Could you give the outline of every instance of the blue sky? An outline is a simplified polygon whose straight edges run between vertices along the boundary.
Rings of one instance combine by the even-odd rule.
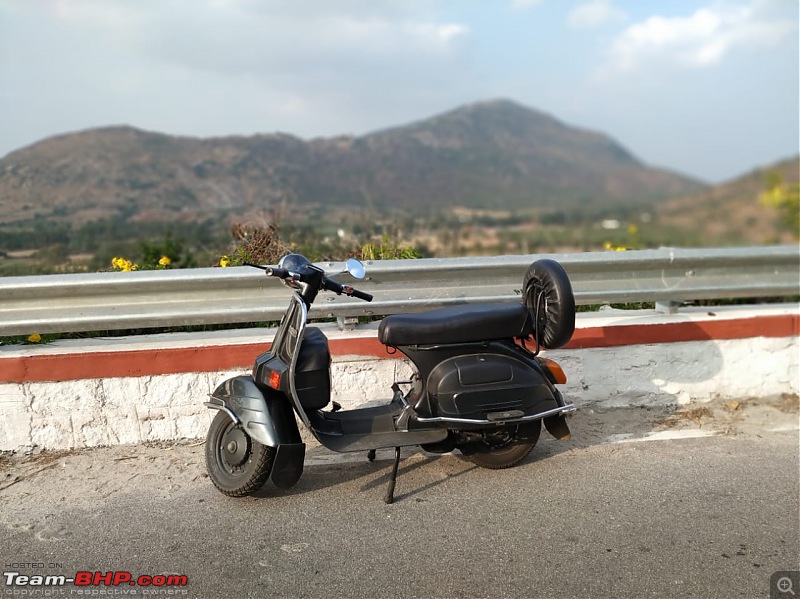
[[[449,0],[284,0],[0,0],[0,155],[59,133],[121,123],[166,133],[204,137],[281,131],[305,138],[364,133],[419,120],[475,101],[504,97],[549,113],[566,123],[608,133],[646,163],[717,183],[798,153],[800,122],[798,115],[798,2],[794,0]]]

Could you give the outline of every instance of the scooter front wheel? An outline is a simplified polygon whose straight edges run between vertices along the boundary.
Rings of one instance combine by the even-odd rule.
[[[234,497],[240,497],[254,493],[263,486],[271,472],[275,455],[275,448],[263,445],[255,441],[225,413],[220,411],[212,421],[206,438],[205,455],[208,475],[212,482],[223,494]]]

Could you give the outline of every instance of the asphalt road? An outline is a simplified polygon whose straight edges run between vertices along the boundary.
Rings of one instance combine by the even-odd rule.
[[[800,569],[800,479],[797,429],[669,440],[558,442],[544,435],[534,453],[518,467],[502,471],[482,470],[451,455],[439,456],[410,452],[401,465],[396,504],[382,503],[392,452],[381,452],[374,464],[359,456],[336,457],[321,448],[314,448],[300,484],[287,493],[268,485],[257,498],[229,499],[217,492],[203,473],[203,446],[120,448],[6,463],[6,484],[0,480],[0,555],[4,572],[18,571],[25,575],[73,575],[78,571],[126,571],[138,575],[172,574],[188,576],[188,586],[157,589],[165,596],[210,597],[560,597],[770,597],[770,578],[776,571]],[[145,586],[37,587],[0,583],[2,596],[29,596],[32,591],[70,596],[87,592],[142,596]]]

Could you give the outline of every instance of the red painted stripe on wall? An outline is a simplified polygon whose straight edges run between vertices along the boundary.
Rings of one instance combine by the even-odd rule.
[[[238,369],[246,370],[250,368],[256,356],[268,349],[268,344],[244,344],[235,345],[55,354],[0,358],[0,382],[17,383],[163,375],[191,372],[209,372]],[[800,335],[800,317],[796,315],[771,315],[743,319],[643,325],[623,325],[577,329],[566,349],[597,348],[647,344],[768,337],[779,338]],[[374,337],[360,337],[345,339],[331,339],[330,344],[332,355],[351,355],[383,358],[402,357],[399,352],[392,354]]]
[[[738,339],[756,337],[779,338],[800,335],[800,316],[793,314],[763,316],[744,319],[702,320],[704,321],[643,325],[631,325],[577,329],[567,347],[568,349],[591,348],[660,343],[672,343],[692,341]]]

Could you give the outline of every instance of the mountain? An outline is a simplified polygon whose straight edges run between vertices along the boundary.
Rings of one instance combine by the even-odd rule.
[[[195,219],[220,213],[241,213],[283,205],[288,207],[342,205],[409,210],[434,207],[535,208],[595,209],[608,205],[635,206],[703,189],[701,182],[648,166],[606,135],[569,126],[550,116],[504,99],[469,105],[423,121],[362,136],[303,140],[283,133],[201,139],[164,135],[123,126],[104,128],[58,136],[11,153],[0,160],[0,224],[39,217],[83,221],[118,216],[141,220]]]
[[[766,189],[769,178],[777,175],[782,182],[796,185],[800,180],[800,155],[766,167],[760,168],[728,182],[661,203],[655,211],[659,223],[681,230],[684,234],[701,236],[707,245],[783,243],[792,243],[794,239],[792,232],[781,226],[777,210],[762,205],[759,201],[760,194]]]

